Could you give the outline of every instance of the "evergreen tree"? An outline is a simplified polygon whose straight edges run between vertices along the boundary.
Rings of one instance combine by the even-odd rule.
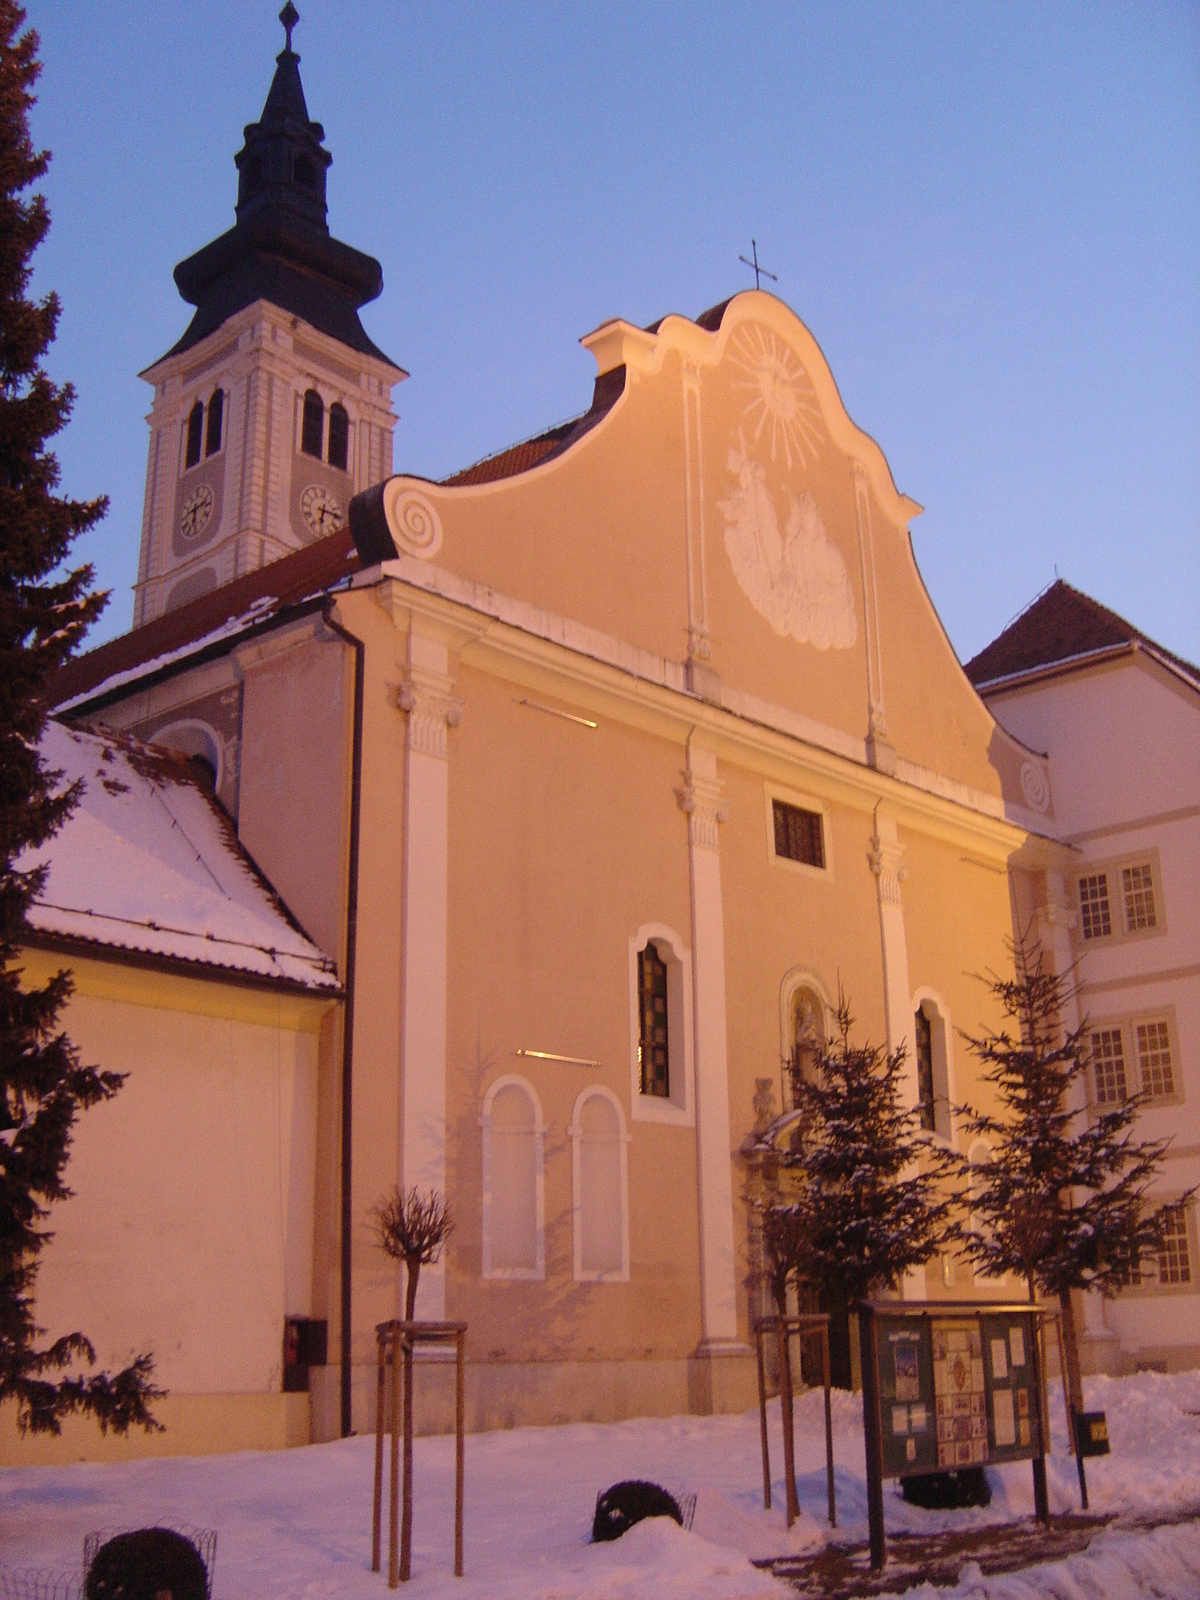
[[[849,1313],[855,1302],[898,1284],[906,1271],[925,1262],[954,1235],[955,1196],[948,1179],[960,1169],[954,1154],[921,1132],[919,1112],[903,1105],[904,1046],[890,1053],[879,1046],[851,1044],[853,1021],[845,996],[839,995],[835,1038],[816,1052],[812,1077],[793,1074],[793,1112],[767,1131],[762,1144],[779,1152],[780,1188],[764,1227],[773,1290],[778,1300],[780,1271],[789,1271],[800,1289],[814,1291],[822,1310],[830,1312],[831,1361],[835,1383],[849,1388]]]
[[[964,1107],[964,1129],[991,1146],[991,1157],[971,1167],[971,1207],[977,1222],[963,1232],[964,1250],[983,1277],[1015,1272],[1025,1280],[1031,1300],[1039,1290],[1060,1305],[1070,1402],[1077,1412],[1084,1404],[1072,1289],[1111,1293],[1129,1282],[1161,1245],[1166,1209],[1150,1206],[1146,1194],[1165,1153],[1167,1141],[1138,1141],[1132,1136],[1141,1096],[1087,1115],[1082,1089],[1088,1060],[1086,1020],[1073,1030],[1064,1032],[1062,1017],[1067,980],[1047,969],[1042,952],[1025,943],[1014,946],[1015,977],[989,976],[988,985],[1015,1029],[963,1037],[985,1067],[982,1079],[996,1087],[1000,1104],[995,1116]]]
[[[60,312],[53,293],[37,303],[27,298],[31,259],[50,221],[43,196],[21,197],[46,170],[49,156],[33,151],[27,119],[39,70],[36,33],[21,31],[25,12],[11,0],[0,0],[0,1327],[0,1401],[15,1400],[20,1429],[58,1433],[63,1415],[88,1412],[103,1428],[156,1427],[149,1413],[151,1359],[145,1355],[117,1375],[77,1370],[95,1359],[90,1341],[77,1331],[40,1346],[33,1301],[38,1256],[51,1236],[43,1226],[52,1204],[70,1195],[64,1176],[76,1114],[116,1093],[123,1077],[84,1066],[57,1021],[72,988],[68,973],[60,973],[40,989],[23,990],[18,960],[27,908],[44,883],[44,869],[19,870],[20,853],[49,839],[67,816],[77,795],[39,761],[37,745],[46,721],[45,687],[107,600],[91,591],[91,567],[62,571],[74,538],[104,515],[107,501],[77,502],[55,495],[59,465],[45,445],[65,425],[73,402],[72,388],[53,384],[42,366]]]

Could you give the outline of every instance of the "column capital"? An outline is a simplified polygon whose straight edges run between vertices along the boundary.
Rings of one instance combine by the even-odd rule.
[[[877,879],[879,899],[883,904],[899,906],[901,902],[901,885],[908,875],[908,870],[903,864],[904,849],[897,839],[894,820],[877,818],[876,832],[872,837],[867,857],[871,870]]]
[[[449,694],[450,679],[411,668],[398,687],[396,701],[398,708],[408,714],[408,749],[446,761],[448,755],[447,728],[460,726],[465,702]]]
[[[728,819],[729,807],[722,800],[723,786],[718,780],[698,774],[690,765],[683,774],[684,782],[675,792],[679,808],[688,818],[689,842],[692,847],[715,851],[719,848],[718,825]]]

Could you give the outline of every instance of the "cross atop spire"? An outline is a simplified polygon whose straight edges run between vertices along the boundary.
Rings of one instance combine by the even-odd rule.
[[[285,49],[287,53],[292,53],[292,31],[301,18],[292,0],[287,0],[279,15],[279,19],[285,28],[286,34],[286,40]]]

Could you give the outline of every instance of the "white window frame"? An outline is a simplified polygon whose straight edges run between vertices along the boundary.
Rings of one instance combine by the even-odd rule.
[[[503,1074],[493,1081],[485,1096],[479,1123],[482,1133],[482,1278],[492,1280],[544,1281],[545,1273],[544,1138],[546,1129],[537,1092],[528,1080],[516,1074]],[[491,1139],[492,1128],[491,1107],[497,1094],[508,1087],[520,1088],[529,1098],[534,1112],[535,1214],[536,1264],[533,1268],[501,1268],[492,1266],[491,1213],[492,1206]]]
[[[693,988],[690,952],[676,931],[663,923],[642,924],[628,942],[631,1112],[632,1120],[686,1127],[694,1126]],[[668,1007],[668,1077],[670,1092],[668,1098],[641,1093],[638,956],[653,941],[667,967]]]
[[[921,986],[913,994],[911,1008],[914,1016],[925,1002],[936,1012],[936,1026],[931,1026],[935,1126],[933,1130],[922,1130],[924,1135],[952,1148],[956,1142],[955,1095],[955,1072],[953,1054],[953,1028],[950,1011],[939,992],[928,986]]]
[[[832,834],[827,803],[814,795],[767,783],[764,787],[764,797],[767,853],[770,864],[822,882],[833,883],[834,877]],[[787,805],[819,815],[821,821],[822,843],[825,866],[818,867],[776,854],[773,803],[777,800]]]
[[[1152,939],[1167,933],[1167,918],[1158,848],[1152,847],[1117,857],[1080,863],[1075,871],[1074,882],[1077,945],[1081,951],[1133,940]],[[1155,926],[1141,929],[1130,928],[1127,920],[1123,871],[1136,866],[1149,866],[1155,906]],[[1086,938],[1083,933],[1079,881],[1102,873],[1106,876],[1111,929],[1109,934]]]
[[[1154,1209],[1160,1206],[1183,1207],[1191,1282],[1184,1284],[1166,1284],[1160,1279],[1158,1251],[1151,1252],[1146,1259],[1151,1262],[1149,1273],[1143,1265],[1139,1281],[1130,1284],[1120,1291],[1122,1296],[1149,1297],[1196,1296],[1200,1291],[1200,1241],[1198,1237],[1195,1199],[1184,1201],[1182,1196],[1175,1198],[1170,1195],[1157,1194],[1146,1197]]]
[[[575,1282],[627,1282],[630,1276],[627,1150],[631,1135],[627,1132],[624,1114],[617,1096],[605,1086],[593,1084],[584,1088],[575,1099],[569,1129],[572,1145],[572,1188],[573,1274]],[[607,1100],[617,1115],[621,1207],[620,1228],[622,1264],[620,1271],[589,1272],[582,1270],[582,1131],[580,1113],[588,1100],[597,1097]]]
[[[1143,1113],[1183,1104],[1187,1098],[1174,1004],[1088,1018],[1087,1041],[1090,1053],[1092,1034],[1103,1031],[1120,1031],[1128,1098],[1141,1093],[1147,1095]],[[1152,1023],[1166,1023],[1169,1042],[1174,1090],[1168,1094],[1148,1094],[1137,1042],[1137,1026]],[[1094,1062],[1089,1061],[1088,1084],[1089,1108],[1098,1115],[1110,1109],[1110,1102],[1101,1102],[1097,1099]]]

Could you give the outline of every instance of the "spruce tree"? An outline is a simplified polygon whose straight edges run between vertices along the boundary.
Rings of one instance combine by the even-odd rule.
[[[79,1370],[95,1360],[92,1344],[78,1331],[43,1344],[33,1309],[38,1256],[51,1236],[44,1226],[52,1204],[71,1195],[63,1178],[77,1113],[117,1093],[123,1076],[85,1066],[57,1021],[71,990],[70,976],[62,971],[41,988],[24,989],[19,962],[26,910],[43,885],[45,869],[20,870],[21,852],[46,842],[67,817],[77,794],[38,758],[38,742],[46,722],[46,685],[104,605],[107,596],[93,593],[91,567],[64,570],[74,538],[102,518],[107,501],[77,502],[55,494],[60,470],[45,442],[61,430],[70,414],[74,391],[52,383],[41,363],[54,337],[60,305],[53,294],[38,302],[27,298],[32,256],[48,229],[45,198],[23,192],[45,173],[49,156],[32,148],[27,119],[40,69],[35,32],[21,32],[25,12],[11,0],[0,0],[0,1039],[0,1401],[15,1401],[21,1431],[58,1432],[63,1415],[87,1412],[104,1428],[156,1427],[149,1412],[151,1361],[145,1355],[116,1375]]]
[[[1086,1019],[1071,1031],[1062,1025],[1069,980],[1048,969],[1041,949],[1027,940],[1014,946],[1015,974],[1012,979],[989,975],[986,981],[1012,1027],[963,1038],[985,1068],[980,1077],[998,1091],[999,1107],[995,1116],[964,1107],[964,1131],[990,1145],[990,1158],[971,1167],[970,1202],[975,1222],[963,1232],[963,1249],[983,1277],[1015,1273],[1024,1279],[1031,1300],[1040,1292],[1059,1303],[1071,1406],[1083,1410],[1082,1380],[1072,1290],[1112,1293],[1131,1282],[1162,1243],[1166,1207],[1155,1208],[1146,1198],[1169,1141],[1138,1141],[1133,1136],[1141,1096],[1088,1113],[1083,1089],[1089,1057]]]
[[[764,1230],[776,1298],[781,1269],[788,1268],[800,1291],[811,1290],[830,1317],[831,1360],[835,1383],[850,1387],[849,1313],[856,1302],[897,1286],[907,1270],[923,1264],[954,1235],[955,1194],[949,1180],[960,1167],[953,1153],[921,1131],[919,1112],[903,1105],[904,1045],[889,1053],[882,1046],[850,1043],[853,1021],[846,998],[839,994],[835,1038],[816,1052],[812,1077],[793,1076],[793,1114],[778,1120],[762,1141],[779,1154],[780,1187]],[[787,1261],[777,1260],[779,1240],[787,1243]]]

